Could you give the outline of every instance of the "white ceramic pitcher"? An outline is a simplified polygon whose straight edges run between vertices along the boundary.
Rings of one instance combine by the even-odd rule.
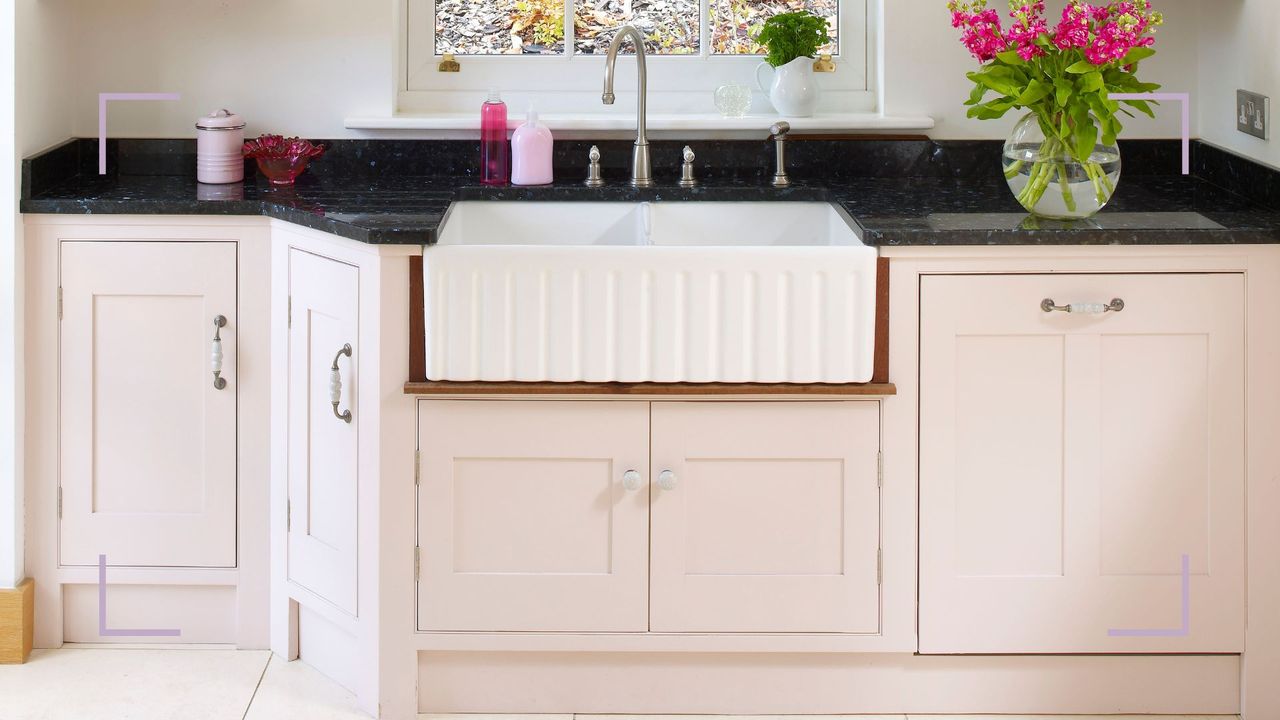
[[[799,57],[780,67],[774,68],[766,62],[760,63],[756,70],[756,79],[761,91],[767,94],[777,112],[788,117],[808,117],[813,115],[816,107],[819,91],[813,68],[813,59],[808,57]],[[772,70],[772,79],[767,87],[761,72],[765,68]]]

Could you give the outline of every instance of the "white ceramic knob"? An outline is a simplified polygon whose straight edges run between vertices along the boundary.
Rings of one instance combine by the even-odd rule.
[[[658,483],[661,488],[668,491],[675,489],[677,482],[677,478],[674,472],[670,470],[664,470],[659,474]]]
[[[627,491],[636,491],[642,486],[643,478],[639,472],[635,470],[629,470],[624,473],[622,478],[623,486]]]
[[[336,404],[341,402],[341,397],[342,383],[339,369],[333,368],[331,371],[329,387],[330,399],[331,403]]]

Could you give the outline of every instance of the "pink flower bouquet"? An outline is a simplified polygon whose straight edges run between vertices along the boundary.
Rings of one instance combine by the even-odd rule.
[[[1150,104],[1143,100],[1112,101],[1111,94],[1151,93],[1160,86],[1137,80],[1138,62],[1153,55],[1154,34],[1164,17],[1151,9],[1149,0],[1113,0],[1099,4],[1070,0],[1055,27],[1049,27],[1043,1],[1011,0],[1008,27],[986,0],[950,0],[953,26],[961,31],[963,43],[982,65],[966,76],[976,85],[967,103],[969,118],[998,119],[1014,108],[1031,111],[1024,122],[1030,124],[1040,147],[1020,154],[1006,151],[1005,174],[1024,208],[1037,213],[1046,191],[1055,180],[1062,187],[1062,204],[1055,216],[1084,216],[1077,213],[1070,165],[1077,166],[1095,196],[1091,208],[1094,213],[1110,198],[1119,170],[1118,152],[1111,170],[1096,151],[1101,147],[1113,147],[1122,128],[1119,114],[1131,115],[1130,108],[1152,116]]]

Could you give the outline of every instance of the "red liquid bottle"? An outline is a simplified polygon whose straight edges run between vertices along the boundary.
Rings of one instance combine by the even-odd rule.
[[[485,185],[506,185],[509,180],[509,147],[507,137],[507,107],[496,90],[491,90],[488,99],[481,107],[481,183]]]

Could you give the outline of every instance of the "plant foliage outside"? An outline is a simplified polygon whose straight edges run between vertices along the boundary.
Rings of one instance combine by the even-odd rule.
[[[766,20],[756,38],[757,42],[767,48],[766,62],[775,67],[780,67],[800,57],[815,57],[819,49],[829,42],[826,20],[806,11],[777,14]]]
[[[571,22],[567,24],[565,0],[435,0],[434,50],[437,54],[478,55],[524,55],[603,54],[617,29],[631,23],[646,37],[646,52],[659,55],[762,55],[766,50],[755,38],[770,17],[804,10],[824,19],[829,37],[819,51],[835,54],[840,0],[575,0]],[[704,50],[701,43],[702,23],[707,23],[708,47]],[[622,52],[632,53],[629,43]]]
[[[1113,101],[1112,93],[1150,93],[1161,86],[1140,81],[1137,76],[1139,62],[1155,54],[1153,33],[1164,22],[1161,14],[1151,9],[1149,0],[1118,0],[1096,5],[1079,0],[1070,0],[1052,31],[1045,20],[1045,3],[1010,0],[1010,27],[1003,28],[1001,14],[987,6],[988,0],[950,0],[953,26],[961,30],[963,43],[983,65],[966,76],[975,84],[968,102],[968,117],[982,119],[1000,118],[1014,108],[1033,112],[1045,138],[1018,200],[1028,211],[1034,209],[1056,178],[1070,208],[1074,202],[1067,184],[1067,169],[1053,158],[1070,158],[1085,168],[1101,206],[1114,190],[1105,170],[1092,157],[1097,144],[1113,146],[1122,128],[1118,115],[1132,116],[1129,107],[1152,117],[1151,104],[1142,100]],[[1008,180],[1027,170],[1020,160],[1005,169]]]

